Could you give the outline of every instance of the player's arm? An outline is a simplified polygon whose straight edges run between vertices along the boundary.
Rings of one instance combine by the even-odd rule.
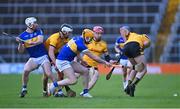
[[[103,51],[104,57],[107,62],[110,62],[111,58],[108,51],[107,44],[105,42],[104,47],[105,49]]]
[[[111,66],[111,64],[97,56],[92,54],[88,49],[86,50],[85,50],[82,52],[92,59],[98,62],[99,63],[105,64],[109,66]]]
[[[35,41],[29,42],[30,45],[38,45],[42,43],[43,43],[43,36],[42,35],[38,35],[37,37],[37,41],[33,42]]]
[[[151,43],[150,39],[149,38],[145,33],[143,36],[143,49],[150,47]]]
[[[121,52],[119,48],[118,47],[119,45],[116,41],[114,48],[117,53],[120,53]]]
[[[50,58],[51,59],[53,64],[55,64],[56,58],[54,53],[55,49],[55,47],[51,45],[49,47],[48,54]]]
[[[19,53],[23,53],[25,49],[25,47],[23,43],[19,43],[18,47],[18,51]]]

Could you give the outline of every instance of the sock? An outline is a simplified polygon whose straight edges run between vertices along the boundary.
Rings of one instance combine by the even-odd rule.
[[[128,85],[129,85],[133,82],[131,80],[128,80]]]
[[[65,88],[66,92],[70,90],[69,86],[65,85]]]
[[[58,90],[58,94],[63,94],[63,92],[61,88]]]
[[[61,92],[62,90],[63,89],[59,89],[58,92]]]
[[[83,94],[88,93],[88,89],[84,89],[83,91],[85,93]]]
[[[140,79],[136,77],[132,84],[137,85],[137,84],[140,80]]]
[[[21,87],[26,88],[27,88],[27,85],[24,85]]]
[[[54,87],[58,87],[58,83],[57,82],[53,82]]]
[[[48,90],[46,88],[42,88],[44,89],[42,90],[46,92]]]

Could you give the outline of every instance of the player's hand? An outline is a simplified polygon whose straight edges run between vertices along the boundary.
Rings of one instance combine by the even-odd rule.
[[[55,66],[55,70],[58,72],[59,72],[59,68],[58,70],[57,66]]]
[[[116,53],[115,56],[115,57],[119,57],[120,55],[120,53]]]
[[[59,70],[57,66],[56,66],[54,62],[51,62],[51,65],[53,65],[56,71],[59,72]]]
[[[21,39],[18,37],[16,37],[16,41],[19,43],[22,43]]]
[[[113,66],[112,65],[111,63],[107,62],[105,62],[105,65],[109,67]]]
[[[110,60],[109,62],[112,64],[117,64],[117,61],[115,60]]]

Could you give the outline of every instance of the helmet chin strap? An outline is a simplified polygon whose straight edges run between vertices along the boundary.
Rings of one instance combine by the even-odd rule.
[[[65,33],[60,30],[60,33],[64,36],[62,37],[61,35],[61,38],[63,38],[67,39],[69,37],[65,37],[66,35],[67,34],[63,34]]]

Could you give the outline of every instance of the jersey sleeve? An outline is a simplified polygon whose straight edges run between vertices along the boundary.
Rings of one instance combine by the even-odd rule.
[[[52,34],[54,35],[50,36],[50,40],[49,38],[50,44],[49,42],[50,45],[55,47],[55,49],[58,42],[57,43],[58,39],[59,38],[55,35],[57,34]]]
[[[81,40],[77,42],[77,47],[78,51],[82,52],[86,50],[88,50],[88,49],[82,40]]]
[[[43,32],[40,28],[37,32],[37,35],[43,35]]]
[[[143,34],[142,36],[141,34],[142,42],[149,41],[150,41],[150,38],[145,34]]]

